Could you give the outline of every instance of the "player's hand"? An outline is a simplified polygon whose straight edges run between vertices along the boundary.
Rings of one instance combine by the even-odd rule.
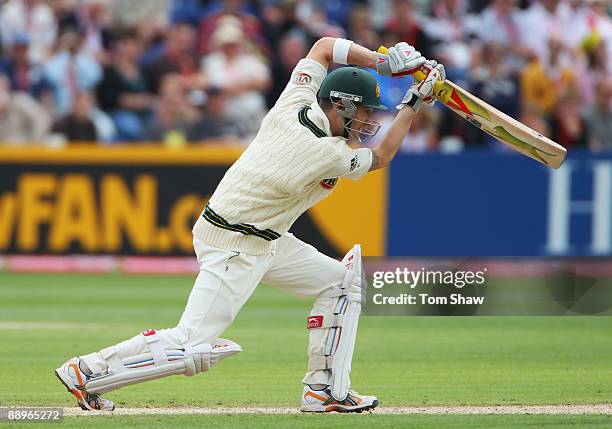
[[[401,109],[408,105],[410,107],[417,112],[423,103],[431,105],[435,102],[435,97],[434,90],[436,81],[444,81],[446,78],[445,70],[443,65],[434,60],[428,60],[422,65],[421,69],[426,75],[422,81],[414,83],[405,95],[400,105],[397,106],[397,109]]]
[[[419,51],[416,51],[414,47],[405,42],[401,42],[388,49],[387,55],[377,52],[377,70],[378,74],[383,75],[400,76],[409,74],[417,70],[424,64],[426,60]]]

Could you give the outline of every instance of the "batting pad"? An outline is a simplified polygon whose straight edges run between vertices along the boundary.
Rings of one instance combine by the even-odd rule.
[[[333,397],[340,401],[346,398],[350,385],[350,377],[351,365],[361,307],[362,295],[365,288],[365,279],[362,274],[361,253],[360,245],[355,245],[342,261],[347,270],[341,286],[317,298],[309,317],[307,326],[310,331],[309,371],[331,369],[332,375],[331,389]]]
[[[157,379],[172,375],[181,375],[192,376],[198,373],[207,371],[218,362],[225,358],[242,351],[241,346],[232,341],[220,338],[215,340],[211,344],[205,343],[192,346],[185,345],[183,350],[163,350],[157,347],[160,339],[156,338],[148,342],[150,347],[150,353],[145,353],[125,359],[119,357],[112,346],[100,352],[109,364],[109,374],[92,378],[86,382],[84,388],[89,393],[101,394],[130,385]],[[155,331],[153,336],[148,332],[143,333],[146,339],[156,336]]]

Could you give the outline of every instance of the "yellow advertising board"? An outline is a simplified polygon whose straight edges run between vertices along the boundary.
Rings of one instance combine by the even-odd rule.
[[[228,167],[241,155],[242,147],[222,145],[208,145],[178,149],[169,149],[157,146],[137,146],[115,147],[79,146],[60,149],[26,148],[0,148],[0,253],[21,254],[64,254],[68,253],[97,254],[192,255],[191,227]],[[341,255],[355,243],[361,243],[367,255],[383,255],[385,246],[386,192],[386,172],[375,172],[358,182],[341,179],[332,195],[299,219],[291,230],[298,236],[328,254]]]

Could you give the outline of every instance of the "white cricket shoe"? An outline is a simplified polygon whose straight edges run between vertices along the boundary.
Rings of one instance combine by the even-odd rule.
[[[304,388],[301,400],[302,404],[300,410],[304,412],[331,412],[348,413],[353,412],[360,413],[375,408],[379,403],[378,399],[374,396],[369,396],[361,395],[354,391],[350,390],[348,396],[342,401],[338,401],[333,398],[329,387],[321,390],[315,390],[306,385]]]
[[[84,386],[87,380],[91,378],[82,372],[78,365],[80,360],[78,357],[73,357],[67,361],[60,367],[55,370],[55,374],[62,383],[76,398],[80,407],[84,410],[100,410],[111,411],[115,409],[115,404],[111,401],[103,398],[99,395],[89,393],[84,390]]]

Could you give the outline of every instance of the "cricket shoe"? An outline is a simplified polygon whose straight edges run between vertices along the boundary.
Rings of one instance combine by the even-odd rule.
[[[304,387],[301,401],[302,405],[300,409],[303,412],[330,412],[349,413],[353,412],[360,413],[375,408],[379,403],[378,399],[374,396],[369,396],[361,395],[354,391],[350,390],[346,398],[342,401],[338,401],[331,396],[331,391],[329,387],[321,390],[314,390],[308,385]]]
[[[111,411],[115,409],[115,404],[111,401],[103,398],[99,395],[86,392],[84,388],[85,383],[92,377],[82,372],[79,366],[80,359],[76,356],[67,361],[60,367],[55,370],[55,373],[58,378],[67,389],[71,393],[76,397],[79,406],[84,410],[98,410]]]

